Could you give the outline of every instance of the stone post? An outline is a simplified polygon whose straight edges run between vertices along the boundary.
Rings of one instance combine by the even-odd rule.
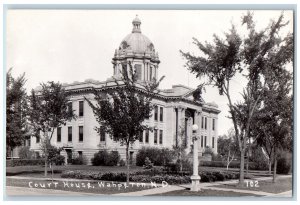
[[[199,183],[200,185],[200,180],[201,178],[198,173],[198,167],[199,163],[198,158],[198,138],[197,134],[198,126],[199,125],[195,124],[192,126],[193,132],[193,166],[193,175],[191,177],[192,184],[191,187],[191,191],[198,191],[200,190]]]

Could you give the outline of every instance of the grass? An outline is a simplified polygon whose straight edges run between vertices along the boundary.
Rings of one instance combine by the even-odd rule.
[[[172,191],[170,192],[164,193],[152,195],[150,196],[203,196],[212,197],[210,196],[217,197],[228,197],[253,196],[259,196],[257,195],[245,193],[240,193],[229,191],[225,191],[213,190],[205,189],[197,192],[193,192],[187,189],[185,190]]]
[[[124,165],[123,167],[117,166],[101,166],[81,165],[67,165],[65,166],[55,166],[54,169],[54,177],[56,178],[60,178],[61,173],[66,170],[84,170],[93,171],[108,172],[121,171],[126,172],[126,168]],[[9,176],[15,176],[34,177],[43,178],[44,176],[44,167],[42,166],[19,166],[15,167],[6,167],[6,175]],[[134,171],[143,170],[143,168],[141,167],[135,166],[131,166],[129,170]],[[52,169],[48,168],[48,177],[52,176],[51,175],[51,170]]]
[[[200,173],[202,171],[206,171],[210,172],[213,171],[228,172],[239,173],[239,168],[229,168],[228,170],[224,167],[206,167],[200,166],[199,169]],[[257,177],[260,176],[265,176],[263,177],[272,176],[267,172],[269,171],[259,170],[249,170],[248,173],[249,175]],[[245,176],[246,174],[246,170],[244,170]]]
[[[278,180],[274,183],[273,184],[272,180],[266,180],[258,181],[257,185],[258,184],[259,187],[251,186],[249,182],[247,187],[246,179],[245,182],[245,186],[243,187],[237,187],[237,184],[227,184],[215,186],[213,187],[229,188],[234,189],[238,189],[256,191],[261,191],[269,193],[279,193],[287,191],[292,190],[292,177],[288,177],[290,178],[284,178],[276,179]]]
[[[124,183],[97,181],[93,182],[80,180],[81,181],[54,181],[54,183],[50,180],[40,180],[22,179],[18,179],[6,178],[6,185],[9,186],[44,189],[69,191],[76,192],[85,193],[104,194],[108,195],[110,194],[114,194],[132,192],[153,188],[155,188],[150,185],[138,183],[132,183],[127,187],[125,187]]]

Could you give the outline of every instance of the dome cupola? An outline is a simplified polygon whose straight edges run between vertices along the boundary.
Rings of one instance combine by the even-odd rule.
[[[141,33],[140,27],[141,23],[141,22],[137,15],[136,14],[136,18],[132,21],[133,27],[132,33]]]
[[[133,27],[132,32],[125,37],[121,42],[119,48],[115,50],[115,53],[112,62],[114,66],[114,77],[118,77],[120,74],[120,65],[125,62],[129,62],[130,61],[134,68],[137,72],[139,76],[139,79],[143,81],[147,81],[157,77],[157,71],[159,62],[160,63],[159,59],[158,54],[155,50],[154,45],[147,36],[143,35],[141,31],[141,20],[136,16],[132,22]]]

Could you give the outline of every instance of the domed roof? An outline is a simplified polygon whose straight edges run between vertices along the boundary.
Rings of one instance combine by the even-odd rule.
[[[137,54],[152,53],[156,52],[155,51],[153,43],[149,40],[149,38],[142,34],[140,29],[140,25],[141,23],[140,19],[136,16],[136,18],[132,21],[133,27],[132,33],[128,34],[122,41],[119,47],[119,50],[129,50],[134,53]]]
[[[144,35],[140,33],[132,33],[128,35],[121,41],[120,48],[125,50],[130,50],[134,53],[138,53],[142,54],[146,52],[154,52],[154,47],[153,43],[149,40],[149,38]]]

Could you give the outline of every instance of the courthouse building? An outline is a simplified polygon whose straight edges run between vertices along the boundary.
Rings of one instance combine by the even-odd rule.
[[[198,141],[199,145],[199,153],[200,157],[206,146],[211,148],[215,154],[217,150],[218,122],[218,106],[214,103],[207,103],[200,97],[194,97],[193,93],[194,89],[188,87],[183,85],[173,85],[171,89],[161,89],[161,92],[154,97],[153,102],[155,106],[151,117],[143,122],[154,128],[153,131],[144,131],[143,135],[130,148],[130,160],[134,164],[135,156],[139,149],[143,147],[171,148],[175,145],[182,145],[186,147],[187,153],[191,151],[192,139],[192,125],[197,124],[199,128],[197,134],[201,137]],[[78,118],[55,130],[51,144],[65,149],[60,153],[70,160],[73,156],[85,156],[89,163],[94,154],[100,150],[118,151],[123,159],[125,159],[125,144],[124,146],[110,138],[108,134],[103,132],[97,133],[94,128],[99,125],[90,106],[84,99],[85,97],[93,101],[92,89],[103,89],[108,85],[113,84],[114,80],[111,76],[106,81],[102,82],[90,79],[83,82],[78,82],[70,84],[64,84],[66,90],[69,94],[70,105],[75,112]],[[119,78],[121,73],[122,62],[130,62],[137,74],[138,79],[141,83],[149,81],[154,78],[158,79],[159,65],[160,61],[154,45],[141,31],[141,22],[137,17],[132,21],[133,27],[132,32],[125,37],[121,42],[119,48],[116,49],[112,59],[112,70],[114,78]],[[35,151],[40,151],[40,141],[34,137],[31,137],[31,149]]]

